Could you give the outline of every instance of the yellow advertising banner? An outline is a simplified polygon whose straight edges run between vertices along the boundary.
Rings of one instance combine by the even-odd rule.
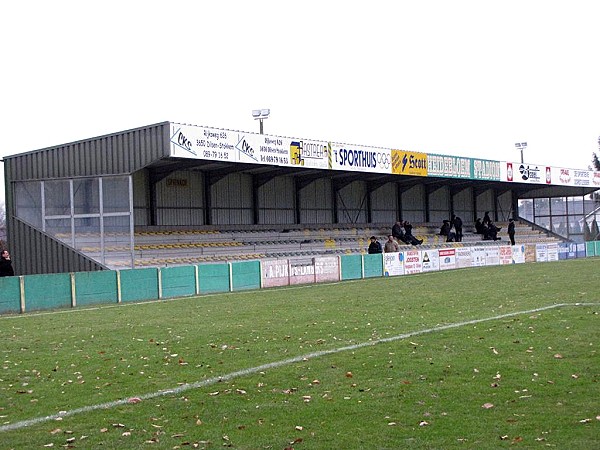
[[[427,154],[423,153],[413,152],[401,150],[392,150],[392,173],[401,175],[424,176],[428,176],[428,171]]]

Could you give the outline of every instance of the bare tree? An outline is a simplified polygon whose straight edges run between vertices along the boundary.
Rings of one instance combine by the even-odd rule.
[[[598,171],[600,171],[600,161],[597,154],[595,152],[591,155],[593,155],[592,160],[592,167],[590,167],[590,169]],[[598,144],[600,150],[600,137],[598,137]]]

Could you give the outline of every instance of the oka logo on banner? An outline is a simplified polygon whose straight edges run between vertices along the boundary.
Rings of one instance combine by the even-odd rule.
[[[244,155],[257,162],[258,162],[258,160],[255,154],[253,147],[249,144],[245,138],[245,136],[241,136],[238,140],[236,147],[237,150],[240,155]]]
[[[171,143],[180,148],[194,155],[197,155],[193,149],[193,145],[191,141],[181,132],[181,127],[171,136]]]

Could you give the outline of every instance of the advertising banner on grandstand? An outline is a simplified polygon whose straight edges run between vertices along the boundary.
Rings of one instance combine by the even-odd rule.
[[[403,150],[391,150],[392,159],[391,163],[392,165],[391,169],[393,174],[404,175],[420,176],[427,177],[427,154],[423,153],[405,151]]]
[[[557,184],[553,181],[557,178],[554,176],[552,167],[541,164],[532,164],[513,162],[505,162],[501,167],[501,180],[504,181],[519,183],[538,184]]]
[[[502,265],[512,264],[513,262],[512,258],[513,254],[511,246],[500,246],[499,249],[499,263]]]
[[[567,243],[560,243],[559,242],[558,247],[559,260],[566,260],[568,257],[569,248],[569,244]]]
[[[471,251],[471,247],[460,247],[456,249],[456,267],[459,268],[472,267],[473,263],[473,259]]]
[[[495,246],[486,246],[485,249],[486,266],[499,265],[500,263],[500,252],[499,247]]]
[[[578,186],[587,187],[592,186],[600,189],[600,172],[595,172],[587,170],[581,170],[565,168],[561,168],[551,167],[551,184],[555,184],[569,186]]]
[[[440,267],[438,250],[432,249],[430,250],[423,250],[419,253],[421,253],[421,258],[422,272],[427,272],[436,271],[440,270]]]
[[[340,280],[340,269],[339,258],[336,256],[331,256],[329,257],[322,257],[314,258],[315,282],[331,282]]]
[[[432,176],[456,178],[465,178],[470,179],[472,176],[472,166],[470,158],[456,157],[447,155],[427,154],[427,176]]]
[[[384,276],[391,276],[404,275],[404,254],[401,252],[395,252],[391,253],[383,253]]]
[[[331,145],[328,143],[316,141],[296,139],[291,139],[289,146],[290,162],[292,166],[298,166],[316,169],[331,169],[332,164],[331,157]]]
[[[342,170],[368,172],[391,173],[391,151],[388,149],[356,146],[343,144],[331,143],[332,161],[332,168],[335,170]]]
[[[418,250],[409,250],[404,252],[404,274],[414,274],[422,272],[422,265],[420,251]]]
[[[525,258],[525,262],[529,262],[528,263],[537,261],[536,260],[536,248],[535,244],[527,244],[524,246]]]
[[[272,287],[289,285],[289,263],[287,259],[280,260],[261,260],[261,274],[262,278],[261,283],[261,287]]]
[[[548,243],[547,246],[547,260],[550,262],[557,261],[559,260],[558,253],[558,243]]]
[[[182,124],[170,123],[170,156],[174,157],[257,164],[265,164],[283,166],[296,166],[325,169],[331,168],[330,159],[330,145],[326,142],[302,140],[252,133],[219,129]]]
[[[480,180],[501,181],[501,162],[497,161],[477,159],[472,159],[472,179],[476,180]]]
[[[438,249],[439,261],[439,266],[440,270],[447,270],[456,268],[456,251],[453,247],[452,249]]]
[[[514,264],[525,263],[525,246],[523,245],[516,245],[510,247],[512,251],[512,263]]]
[[[474,267],[478,267],[485,266],[486,264],[486,251],[485,247],[472,247],[471,249],[472,265]]]
[[[315,269],[312,258],[311,260],[291,260],[289,265],[290,269],[290,284],[293,285],[297,284],[314,283],[315,279]]]
[[[546,244],[538,243],[535,248],[536,250],[535,261],[538,262],[547,262],[548,260],[547,246]]]

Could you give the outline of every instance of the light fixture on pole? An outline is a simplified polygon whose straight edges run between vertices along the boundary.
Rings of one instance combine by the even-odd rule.
[[[270,109],[259,109],[257,110],[253,110],[252,112],[252,116],[253,116],[255,120],[259,120],[260,124],[260,134],[263,134],[263,120],[264,120],[268,118],[270,114]]]
[[[523,152],[524,150],[527,146],[527,142],[524,142],[520,143],[515,143],[515,147],[520,150],[521,158],[521,164],[525,163],[524,162]]]

